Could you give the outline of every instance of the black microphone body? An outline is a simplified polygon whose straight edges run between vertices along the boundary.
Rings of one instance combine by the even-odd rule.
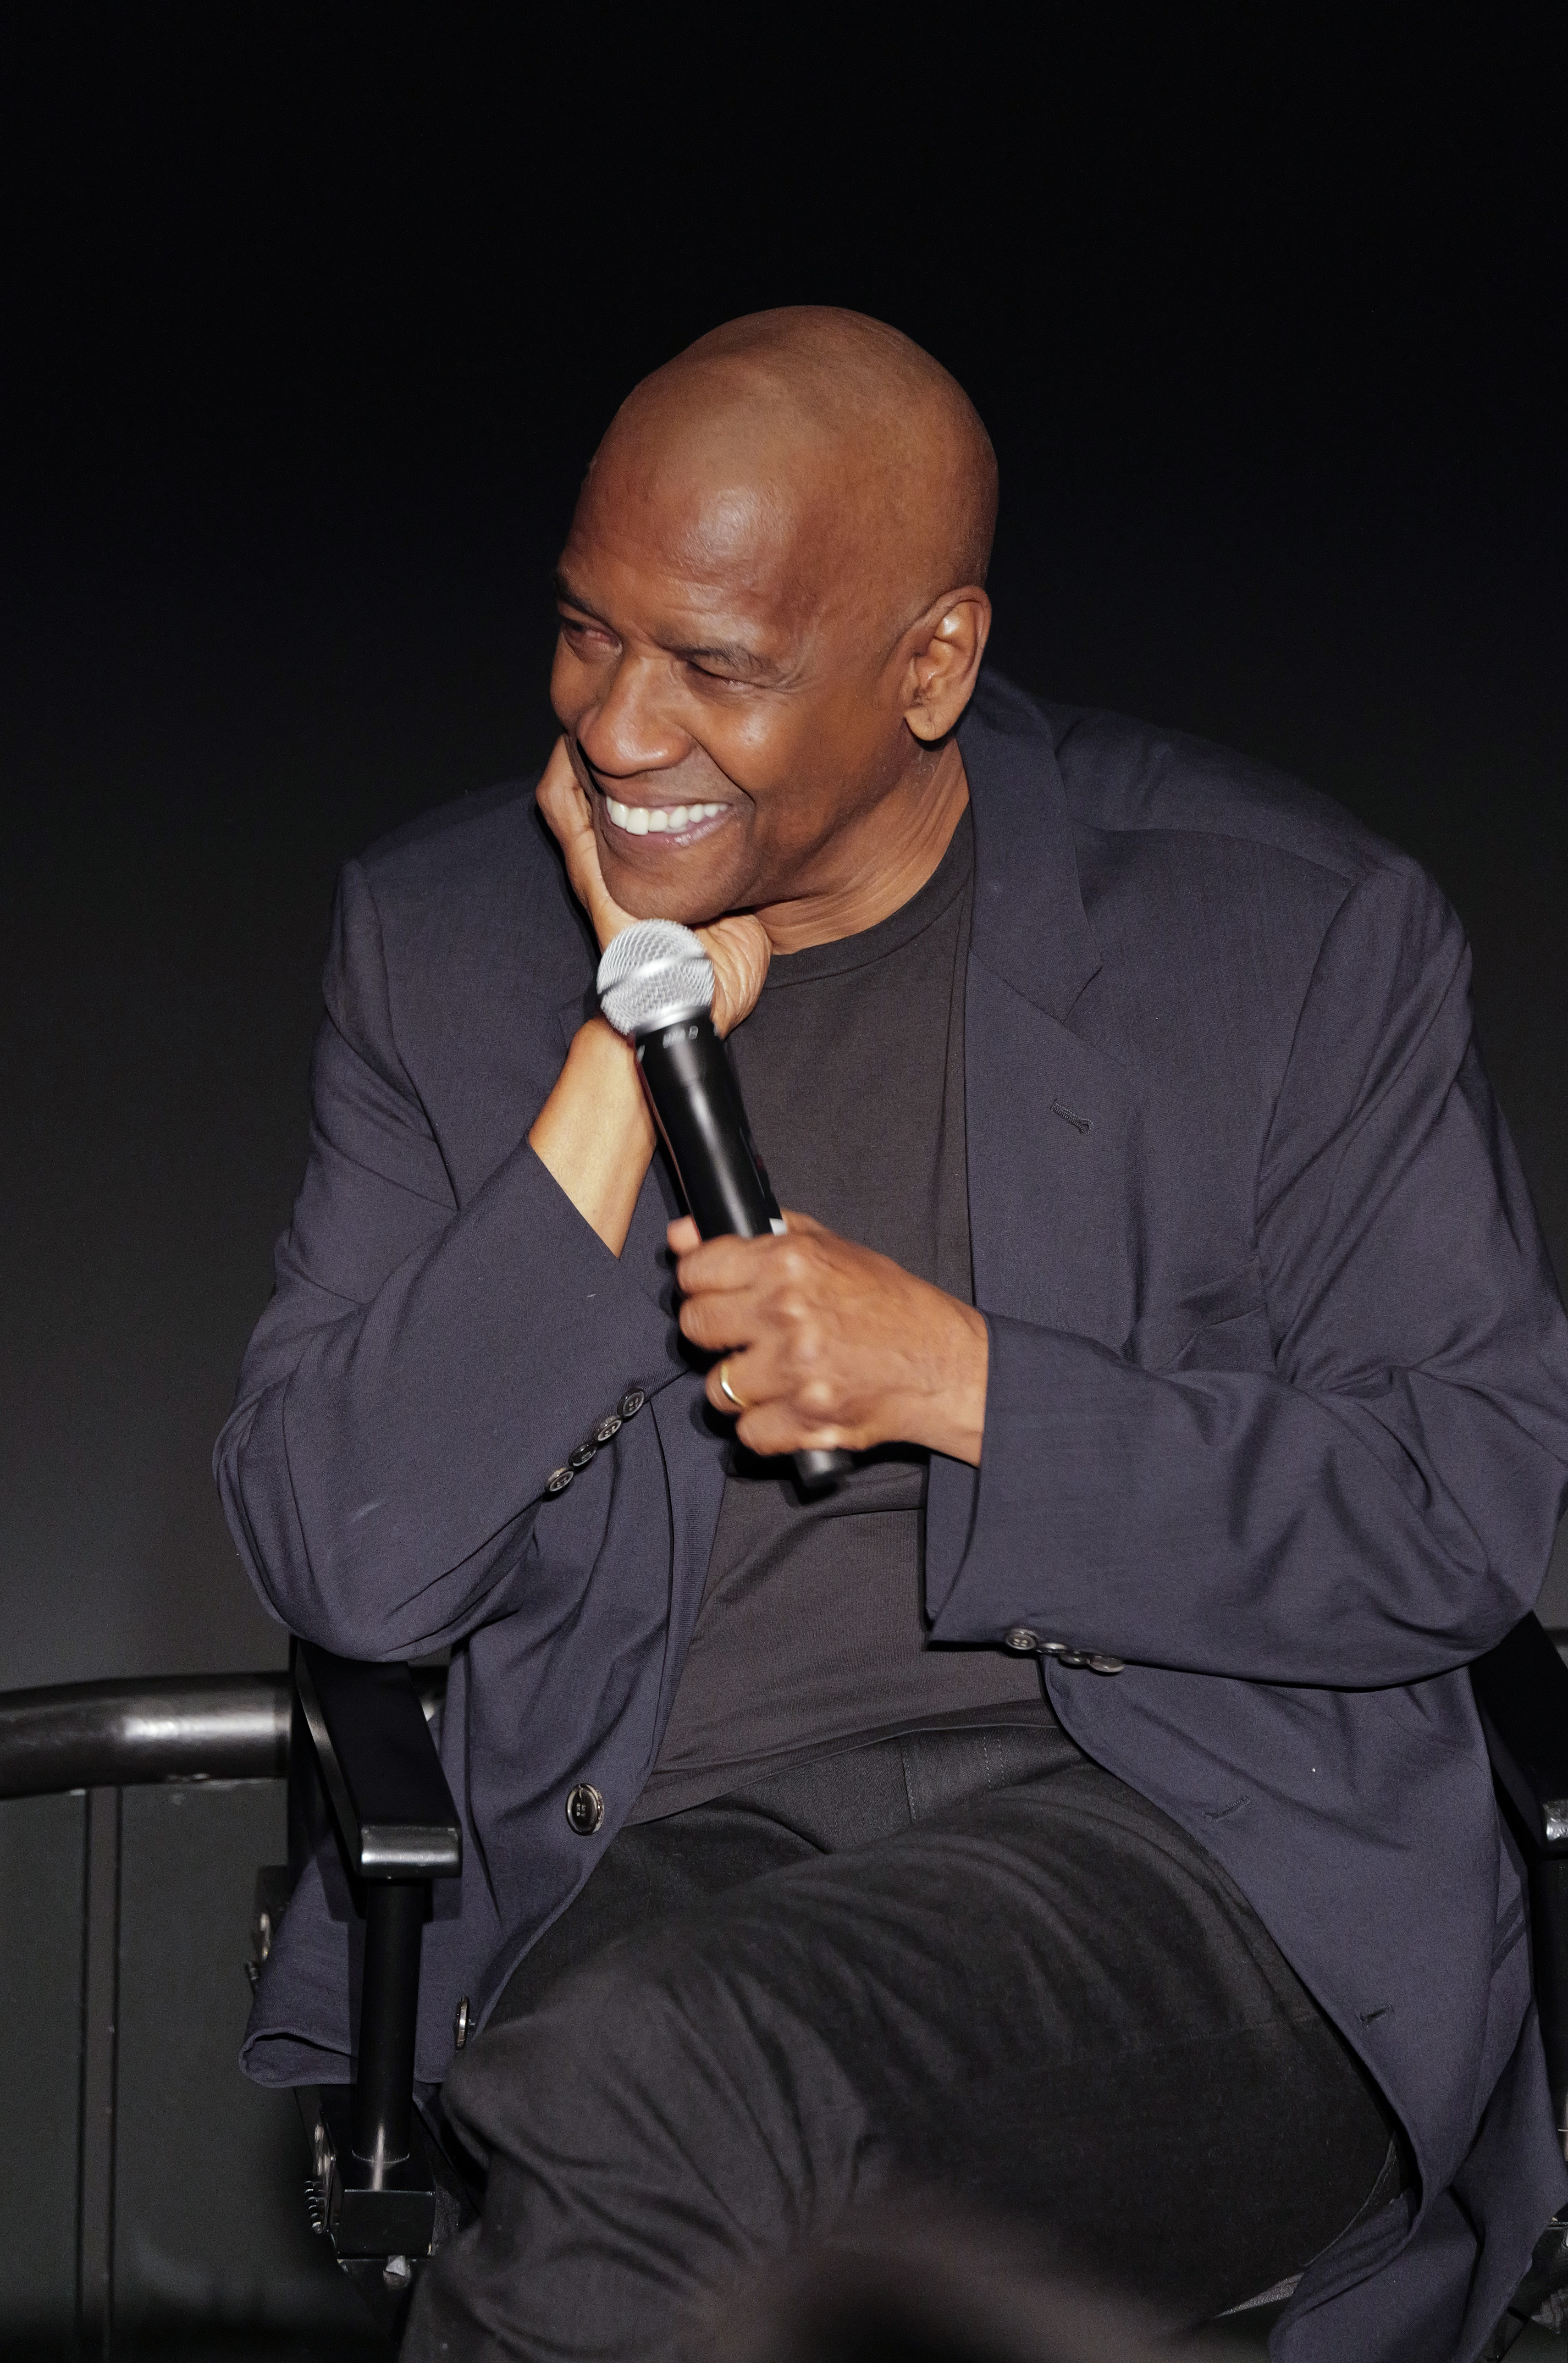
[[[751,1138],[733,1067],[707,1011],[693,1012],[635,1039],[636,1057],[662,1137],[697,1228],[705,1239],[720,1236],[760,1237],[782,1226],[782,1215]]]
[[[657,1123],[696,1227],[704,1239],[723,1236],[759,1237],[784,1230],[783,1215],[751,1138],[735,1071],[706,1009],[691,1011],[635,1037],[636,1056]],[[828,1449],[803,1449],[793,1455],[797,1479],[806,1490],[820,1490],[837,1482],[853,1463],[850,1453]]]

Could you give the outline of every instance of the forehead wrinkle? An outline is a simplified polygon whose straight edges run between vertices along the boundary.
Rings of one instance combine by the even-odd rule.
[[[745,578],[738,569],[701,561],[696,553],[662,549],[618,536],[595,541],[574,533],[556,578],[561,594],[607,622],[613,620],[575,587],[582,568],[591,580],[607,565],[621,579],[613,594],[609,582],[596,582],[593,597],[612,606],[630,605],[662,612],[670,621],[659,628],[659,638],[692,647],[753,646],[777,615],[779,603],[770,584]]]
[[[667,442],[651,451],[636,449],[614,459],[587,484],[573,527],[613,544],[641,546],[668,555],[698,580],[754,587],[773,570],[796,532],[786,480],[776,471],[732,456],[722,465],[711,448],[682,448],[680,442]]]
[[[764,516],[749,486],[739,498],[684,505],[684,514],[671,519],[636,500],[628,513],[608,500],[575,520],[565,556],[584,561],[592,575],[595,555],[628,575],[632,605],[644,610],[651,637],[673,652],[740,654],[748,669],[783,672],[798,652],[801,622],[823,607],[815,566],[802,561],[797,537],[778,515]]]

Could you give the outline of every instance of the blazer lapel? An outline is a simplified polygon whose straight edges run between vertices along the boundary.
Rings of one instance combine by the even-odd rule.
[[[1135,1170],[1140,1126],[1132,1075],[1069,1030],[1064,1020],[1101,966],[1083,906],[1066,795],[1043,720],[1025,698],[991,677],[960,731],[973,813],[976,887],[965,1006],[965,1117],[975,1303],[982,1310],[1086,1336],[1118,1348],[1135,1320],[1141,1258]]]

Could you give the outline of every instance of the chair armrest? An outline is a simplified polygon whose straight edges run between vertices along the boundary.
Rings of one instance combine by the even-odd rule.
[[[1568,1855],[1568,1670],[1537,1616],[1528,1614],[1499,1645],[1472,1664],[1470,1670],[1495,1775],[1541,1853]]]
[[[355,1662],[302,1640],[295,1646],[294,1680],[350,1869],[367,1880],[404,1880],[453,1877],[462,1869],[462,1834],[459,1816],[423,1712],[415,1679],[406,1665]]]

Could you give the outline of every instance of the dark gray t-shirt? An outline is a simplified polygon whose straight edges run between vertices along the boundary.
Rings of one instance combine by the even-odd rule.
[[[697,1620],[658,1762],[630,1819],[645,1820],[704,1801],[806,1757],[923,1724],[1049,1718],[1035,1665],[995,1650],[928,1647],[922,1599],[923,1509],[928,1454],[895,1444],[864,1455],[836,1492],[803,1498],[785,1462],[763,1460],[730,1446],[725,1491]],[[773,960],[759,1004],[729,1040],[753,1134],[779,1199],[967,1302],[972,1300],[963,1106],[963,990],[973,878],[973,831],[967,810],[933,879],[889,919],[856,937]]]

